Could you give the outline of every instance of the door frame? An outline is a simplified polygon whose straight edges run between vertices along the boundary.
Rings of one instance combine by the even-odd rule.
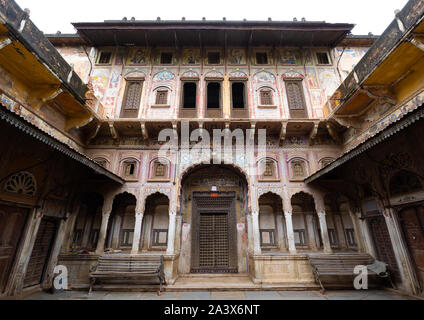
[[[218,214],[227,212],[229,251],[229,265],[228,269],[216,270],[217,273],[238,273],[237,231],[237,216],[236,207],[237,198],[236,191],[226,191],[218,192],[218,197],[211,197],[210,192],[206,191],[193,191],[192,196],[191,225],[192,225],[191,236],[191,254],[190,273],[216,273],[212,270],[203,271],[199,264],[199,252],[200,248],[199,243],[199,238],[200,214],[203,213]]]

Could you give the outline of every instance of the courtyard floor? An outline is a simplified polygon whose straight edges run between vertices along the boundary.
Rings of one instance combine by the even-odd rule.
[[[24,299],[31,300],[419,300],[410,296],[404,295],[388,290],[369,290],[367,291],[328,291],[324,296],[318,291],[232,291],[210,292],[166,292],[161,296],[157,296],[157,294],[152,292],[110,292],[96,291],[89,294],[83,291],[69,291],[53,294],[42,292],[38,292],[27,297]]]

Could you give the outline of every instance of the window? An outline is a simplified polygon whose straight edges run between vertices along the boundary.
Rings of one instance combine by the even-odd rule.
[[[305,167],[304,162],[300,160],[292,161],[292,163],[291,167],[292,167],[293,178],[303,178],[305,175]]]
[[[274,174],[274,163],[272,161],[268,160],[265,162],[265,166],[264,175],[266,177],[272,177]]]
[[[159,162],[156,162],[155,165],[155,176],[158,177],[164,177],[165,175],[165,170],[166,166],[163,164]]]
[[[196,108],[196,94],[197,88],[196,83],[190,82],[185,82],[183,86],[183,103],[182,101],[183,108],[187,108],[192,109]]]
[[[155,104],[158,105],[166,105],[168,101],[168,90],[158,90],[156,93],[156,97]]]
[[[171,64],[172,62],[173,54],[169,52],[161,52],[160,63],[161,64]]]
[[[152,232],[152,246],[166,246],[167,244],[168,234],[168,230],[166,229],[153,229]]]
[[[121,117],[138,117],[138,110],[139,110],[143,84],[141,80],[127,80],[124,97],[122,106],[121,111]]]
[[[335,229],[332,229],[328,228],[328,232],[329,240],[331,246],[337,246],[337,238]]]
[[[106,51],[101,51],[99,55],[98,62],[96,63],[101,64],[110,64],[112,55],[112,52]]]
[[[123,229],[122,231],[121,246],[127,247],[132,246],[133,236],[134,238],[134,230],[132,229]]]
[[[328,54],[329,53],[323,52],[318,52],[316,53],[317,59],[318,64],[324,65],[328,65],[330,64],[330,60]]]
[[[261,90],[260,93],[260,105],[265,105],[263,106],[269,105],[269,106],[273,105],[273,100],[272,91],[268,89],[266,90]]]
[[[294,232],[295,244],[297,246],[306,246],[306,233],[304,229],[296,229],[292,231]]]
[[[220,52],[208,52],[208,64],[220,64]]]
[[[334,160],[335,159],[329,158],[325,158],[321,160],[320,163],[320,167],[323,168],[331,164]]]
[[[105,168],[107,167],[107,161],[104,159],[98,158],[100,159],[95,159],[95,162],[101,166]]]
[[[220,95],[221,87],[220,83],[214,82],[209,82],[207,86],[207,108],[215,109],[219,109],[220,107]]]
[[[127,177],[135,177],[136,163],[135,161],[131,162],[125,162],[124,165],[123,169],[124,171],[124,176]]]
[[[232,107],[235,108],[241,108],[239,109],[245,108],[245,84],[242,82],[235,82],[233,83],[232,84]]]
[[[268,57],[266,52],[257,52],[256,55],[256,63],[259,64],[263,65],[268,64]]]
[[[350,229],[345,229],[346,233],[346,236],[348,244],[351,247],[356,247],[357,245],[355,238],[355,234],[354,229],[348,228]]]
[[[285,81],[287,96],[290,112],[291,117],[297,118],[302,117],[306,117],[305,99],[303,94],[302,81],[300,80],[287,80]]]
[[[276,238],[275,229],[261,229],[260,232],[260,240],[261,246],[276,246],[277,244]]]

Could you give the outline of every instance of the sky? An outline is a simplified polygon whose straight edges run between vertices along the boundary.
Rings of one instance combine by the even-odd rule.
[[[302,17],[309,21],[324,21],[334,23],[351,23],[356,24],[352,34],[367,34],[371,32],[375,35],[380,35],[394,18],[394,10],[402,9],[408,0],[271,0],[214,0],[210,1],[200,0],[64,0],[14,0],[23,8],[29,8],[33,22],[45,33],[55,33],[59,30],[63,33],[76,33],[70,22],[97,22],[105,20],[120,20],[124,17],[130,18],[134,17],[138,20],[154,20],[159,16],[164,20],[180,20],[183,16],[188,20],[200,20],[204,17],[208,20],[221,20],[224,16],[228,20],[266,20],[270,17],[274,21],[280,20],[291,21],[295,17],[300,21]]]

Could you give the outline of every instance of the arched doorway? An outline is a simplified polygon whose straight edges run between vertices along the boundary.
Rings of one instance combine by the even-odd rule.
[[[307,193],[301,192],[295,195],[291,198],[293,226],[296,250],[310,250],[315,251],[322,247],[323,247],[320,231],[318,227],[319,225],[313,197]]]
[[[156,193],[146,197],[145,207],[145,211],[142,235],[142,243],[141,247],[143,252],[152,251],[166,251],[168,238],[169,218],[169,198],[165,195],[160,193]]]
[[[259,196],[259,227],[261,247],[262,251],[279,251],[287,248],[285,234],[285,224],[282,205],[282,200],[279,195],[272,193],[267,193]]]
[[[71,246],[74,251],[94,251],[96,248],[100,229],[102,220],[102,214],[103,198],[100,194],[94,193],[85,193],[80,196],[80,205],[74,228]]]
[[[414,265],[417,276],[420,283],[421,291],[424,291],[424,205],[423,200],[419,202],[411,202],[405,205],[399,206],[397,210],[400,224],[405,242]],[[390,194],[392,198],[404,198],[406,199],[423,198],[424,192],[421,181],[417,175],[411,172],[402,170],[392,177],[389,184]]]
[[[182,258],[180,264],[180,273],[226,273],[247,272],[247,248],[248,244],[247,229],[248,190],[245,176],[237,169],[231,166],[221,165],[202,165],[192,169],[183,176],[181,192],[181,212],[183,221],[182,240],[181,244]]]
[[[111,215],[109,219],[105,247],[107,249],[114,250],[131,251],[134,233],[135,219],[135,213],[136,199],[134,195],[127,193],[123,193],[118,195],[114,198]]]

